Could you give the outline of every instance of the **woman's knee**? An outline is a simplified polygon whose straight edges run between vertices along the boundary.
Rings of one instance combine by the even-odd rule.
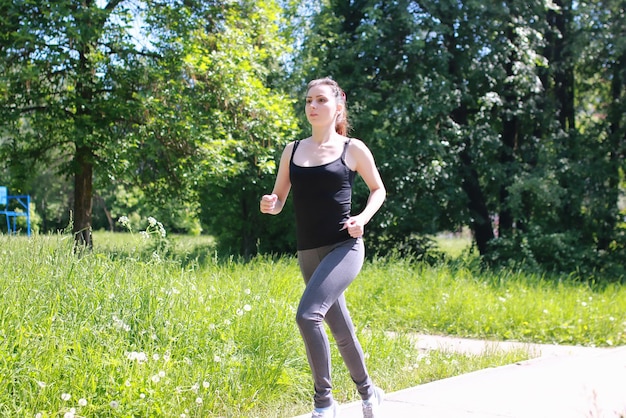
[[[303,309],[301,306],[296,313],[296,322],[301,329],[304,329],[317,326],[323,322],[324,316],[320,312],[313,310],[307,309]]]

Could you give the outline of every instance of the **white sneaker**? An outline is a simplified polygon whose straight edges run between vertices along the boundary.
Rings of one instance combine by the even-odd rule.
[[[370,399],[362,401],[363,418],[380,418],[379,408],[383,401],[385,393],[381,388],[374,387],[374,394]]]
[[[311,418],[337,418],[338,416],[338,405],[334,400],[330,407],[324,408],[315,408],[313,412],[312,413]]]

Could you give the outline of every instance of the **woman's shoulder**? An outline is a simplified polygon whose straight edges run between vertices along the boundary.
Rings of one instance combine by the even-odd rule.
[[[368,153],[369,149],[365,143],[361,140],[357,138],[346,138],[349,143],[349,148],[352,150],[359,151],[363,152],[364,151]]]

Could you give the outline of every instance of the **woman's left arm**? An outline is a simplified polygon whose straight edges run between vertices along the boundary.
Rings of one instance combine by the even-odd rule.
[[[367,224],[383,204],[386,196],[386,191],[379,172],[376,166],[373,155],[366,145],[360,140],[353,139],[350,144],[349,153],[350,158],[354,163],[354,169],[363,179],[370,191],[366,206],[360,214],[351,217],[347,222],[345,226],[348,230],[351,236],[358,237],[363,234],[364,225]]]

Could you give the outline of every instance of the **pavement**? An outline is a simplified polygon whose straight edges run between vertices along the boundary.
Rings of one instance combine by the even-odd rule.
[[[416,347],[421,350],[442,350],[479,354],[489,350],[527,349],[532,359],[505,366],[486,369],[429,383],[387,394],[380,410],[380,418],[580,418],[626,418],[626,346],[611,348],[597,348],[498,342],[421,335],[416,337]],[[338,418],[362,418],[361,402],[351,402],[340,406]],[[309,418],[309,413],[295,418]]]

